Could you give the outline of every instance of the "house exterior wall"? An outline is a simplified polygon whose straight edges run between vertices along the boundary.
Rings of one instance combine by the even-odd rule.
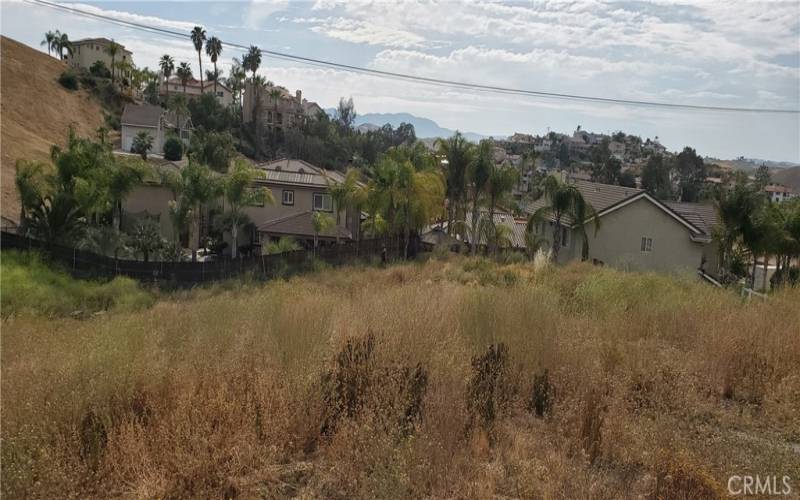
[[[123,151],[130,152],[133,142],[133,140],[139,132],[143,131],[148,133],[153,139],[153,145],[149,152],[158,154],[162,154],[164,138],[162,129],[147,127],[142,127],[123,124],[121,127],[121,146]]]
[[[704,268],[709,274],[717,275],[717,260],[716,248],[713,243],[701,243],[690,240],[690,230],[646,199],[641,199],[607,214],[600,219],[600,226],[596,234],[593,223],[586,226],[586,231],[589,242],[588,260],[601,262],[605,265],[625,270],[638,271],[673,272],[686,272],[694,274],[705,258],[706,262]],[[559,263],[575,259],[580,260],[582,256],[583,239],[577,230],[570,230],[569,244],[559,253]],[[652,251],[641,251],[642,237],[652,238]],[[552,242],[552,235],[548,236]]]
[[[140,185],[135,188],[123,202],[123,226],[127,226],[135,220],[137,215],[145,211],[150,215],[155,215],[158,219],[158,224],[163,237],[170,240],[174,237],[174,230],[170,216],[170,209],[169,204],[173,199],[173,195],[171,191],[163,186],[153,185]]]
[[[202,94],[199,84],[187,85],[184,92],[184,88],[179,80],[171,79],[169,82],[162,81],[159,90],[159,95],[166,95],[168,90],[169,95],[183,94],[188,99],[198,98]],[[232,92],[226,88],[219,85],[217,87],[217,100],[224,106],[230,106],[233,102]],[[204,81],[204,93],[214,93],[214,86],[213,82],[208,82]]]
[[[103,62],[110,71],[111,67],[111,57],[106,51],[108,45],[101,42],[87,42],[75,45],[73,55],[66,58],[69,65],[73,67],[89,69],[95,62],[99,60]],[[123,49],[120,54],[116,56],[115,61],[125,60],[132,63],[132,52]]]

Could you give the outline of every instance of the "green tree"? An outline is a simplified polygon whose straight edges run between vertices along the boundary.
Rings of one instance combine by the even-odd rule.
[[[136,252],[142,254],[144,262],[149,262],[150,256],[158,252],[164,245],[164,241],[159,232],[158,226],[151,221],[146,221],[136,225],[136,226],[129,236],[128,240],[131,248]]]
[[[174,135],[169,135],[164,144],[163,150],[165,159],[171,161],[181,161],[183,154],[183,143],[180,138]]]
[[[190,151],[189,156],[196,161],[207,165],[218,172],[226,172],[230,164],[236,153],[233,137],[229,132],[219,132],[198,130],[193,133],[190,146]]]
[[[490,178],[494,170],[493,149],[493,143],[489,140],[484,140],[480,142],[475,155],[473,155],[467,171],[467,183],[471,192],[472,206],[470,225],[472,246],[470,252],[474,255],[477,251],[480,239],[479,233],[480,205],[485,195]]]
[[[188,116],[189,112],[187,98],[184,94],[176,94],[169,98],[167,102],[167,108],[175,113],[176,121],[176,125],[178,129],[183,128],[186,121],[184,118]]]
[[[216,97],[217,87],[217,82],[219,74],[217,70],[217,63],[218,59],[222,52],[222,43],[220,39],[213,35],[208,41],[206,45],[206,53],[210,58],[214,66],[214,94]]]
[[[689,202],[696,202],[700,199],[704,183],[707,176],[706,167],[702,158],[698,156],[695,150],[686,146],[682,152],[677,155],[674,160],[675,170],[679,179],[678,184],[680,201]]]
[[[176,75],[177,75],[181,82],[184,95],[186,92],[186,87],[189,80],[193,78],[192,70],[187,62],[181,63],[176,71]]]
[[[758,190],[763,190],[766,186],[770,184],[771,180],[771,176],[769,170],[767,166],[763,164],[757,168],[754,176],[755,178],[755,184]]]
[[[446,195],[448,203],[448,233],[453,235],[453,220],[463,220],[463,216],[458,216],[465,212],[464,208],[466,203],[467,185],[467,169],[472,160],[474,148],[463,136],[460,132],[456,131],[453,136],[445,140],[440,139],[436,142],[439,156],[446,161],[444,169],[446,184]]]
[[[328,214],[316,211],[312,215],[312,223],[314,235],[313,246],[313,255],[315,259],[318,243],[318,236],[331,228],[335,226],[335,220]]]
[[[661,200],[667,200],[672,198],[672,186],[670,178],[670,167],[661,154],[655,154],[650,156],[645,166],[643,167],[641,179],[642,187]]]
[[[68,55],[72,56],[74,52],[74,47],[67,34],[56,31],[55,34],[55,38],[53,42],[53,46],[60,60],[64,60],[64,54],[65,50]]]
[[[203,80],[202,57],[202,51],[204,43],[206,40],[206,32],[201,26],[195,26],[191,32],[190,36],[195,49],[198,53],[198,57],[201,95],[204,91]]]
[[[199,224],[201,211],[205,203],[210,201],[220,194],[220,183],[217,176],[212,172],[210,168],[190,158],[188,165],[181,170],[179,176],[165,175],[164,182],[173,191],[175,199],[171,206],[173,221],[178,233],[186,222],[189,226],[189,245],[192,252],[192,262],[196,261],[199,247],[200,229]]]
[[[509,167],[492,163],[490,174],[487,185],[487,198],[489,210],[489,216],[488,220],[491,228],[491,234],[492,238],[487,239],[487,243],[490,253],[496,252],[498,241],[498,230],[494,218],[495,210],[500,202],[507,202],[513,188],[517,181],[517,171]]]
[[[529,218],[527,226],[527,232],[532,232],[535,224],[547,218],[552,218],[554,228],[553,233],[552,256],[553,260],[557,261],[560,248],[562,244],[562,232],[565,227],[563,221],[565,216],[573,221],[573,226],[582,233],[583,239],[582,258],[588,258],[588,239],[585,229],[585,224],[588,219],[593,218],[596,232],[599,228],[599,221],[591,204],[586,201],[576,186],[561,181],[553,176],[548,176],[541,182],[542,195],[545,199],[546,204],[535,211]]]
[[[139,131],[132,141],[131,152],[140,155],[143,160],[147,160],[147,156],[148,152],[152,149],[153,145],[153,138],[148,132],[144,131]]]
[[[115,83],[116,67],[116,58],[122,51],[122,47],[113,40],[112,40],[110,44],[106,47],[105,51],[111,58],[111,69],[110,67],[111,74],[111,79],[113,85]]]
[[[159,66],[162,73],[166,81],[166,96],[168,100],[169,94],[169,79],[175,69],[175,63],[173,58],[169,55],[165,54],[160,58],[159,62]]]
[[[256,73],[260,66],[262,59],[262,54],[260,49],[256,45],[251,45],[247,53],[244,57],[242,62],[245,69],[252,72],[252,78],[255,79]]]
[[[232,240],[231,254],[233,259],[237,258],[238,242],[238,229],[247,222],[247,216],[244,212],[245,207],[255,205],[261,205],[265,203],[274,204],[274,199],[270,190],[260,187],[254,187],[255,181],[264,173],[253,167],[245,160],[240,159],[236,161],[222,182],[222,192],[226,207],[226,224],[230,229]]]
[[[361,190],[359,184],[359,172],[355,169],[350,169],[346,173],[343,182],[335,182],[328,178],[326,179],[338,220],[341,214],[341,212],[349,208],[358,210],[361,203]],[[339,233],[337,230],[336,236],[337,244],[339,241]]]
[[[44,36],[44,38],[39,45],[47,47],[48,55],[49,56],[51,55],[51,51],[53,47],[54,40],[56,39],[56,33],[52,31],[47,31]]]
[[[272,242],[267,245],[266,250],[266,254],[278,254],[296,251],[300,249],[300,246],[293,237],[280,237],[276,242]]]

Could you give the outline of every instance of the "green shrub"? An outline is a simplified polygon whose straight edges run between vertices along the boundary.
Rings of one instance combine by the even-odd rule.
[[[16,315],[42,315],[54,317],[58,316],[79,315],[108,310],[137,310],[151,306],[155,299],[130,278],[118,277],[108,282],[103,282],[74,279],[65,272],[45,262],[38,253],[30,252],[4,251],[0,265],[0,286],[2,290],[0,301],[3,316]]]
[[[167,138],[164,144],[163,149],[164,159],[171,161],[181,161],[183,154],[183,143],[177,136],[171,136]]]
[[[109,69],[103,61],[97,60],[90,66],[89,71],[92,76],[103,78],[110,78],[111,74]]]
[[[78,90],[79,86],[78,81],[78,76],[74,70],[70,69],[63,71],[58,80],[61,85],[65,88],[72,90]]]

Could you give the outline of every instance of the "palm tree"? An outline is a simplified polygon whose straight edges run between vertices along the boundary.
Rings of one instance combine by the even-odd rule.
[[[182,128],[182,124],[181,117],[188,115],[188,106],[186,96],[181,94],[176,94],[171,97],[167,102],[167,107],[176,114],[176,118],[178,129]]]
[[[272,120],[272,124],[273,130],[277,128],[278,124],[277,115],[278,117],[278,106],[279,100],[282,94],[280,89],[274,87],[269,93],[269,97],[273,100],[274,108]]]
[[[206,53],[210,58],[214,66],[214,72],[215,76],[214,83],[214,91],[215,97],[217,90],[217,79],[216,77],[220,75],[217,71],[217,61],[222,52],[222,43],[220,39],[213,35],[208,41],[206,45]]]
[[[40,45],[47,46],[48,53],[49,57],[51,54],[51,50],[53,47],[53,43],[56,38],[56,32],[51,31],[47,31],[44,36],[44,39],[42,40]]]
[[[159,64],[161,71],[166,81],[166,96],[169,97],[169,78],[172,74],[175,68],[174,59],[169,55],[165,54],[160,58]]]
[[[739,183],[730,191],[724,190],[720,192],[715,203],[718,216],[721,223],[715,230],[714,236],[718,243],[720,265],[726,275],[729,271],[736,246],[750,246],[746,243],[755,239],[754,214],[758,213],[764,203],[764,198],[759,192],[747,185]]]
[[[326,231],[335,225],[334,219],[326,213],[315,211],[312,216],[312,222],[314,235],[313,246],[313,257],[316,258],[316,252],[318,244],[318,235]]]
[[[183,93],[186,94],[186,87],[189,80],[193,78],[192,70],[187,62],[181,62],[176,72],[176,74],[180,80],[183,88]]]
[[[506,196],[510,194],[513,187],[517,181],[517,172],[512,168],[505,166],[498,166],[491,161],[491,168],[489,177],[486,188],[489,205],[489,222],[491,226],[491,233],[494,237],[493,240],[487,240],[487,244],[492,254],[496,249],[498,232],[494,217],[495,210],[500,201],[505,201]]]
[[[177,189],[179,193],[179,200],[176,204],[175,212],[180,214],[190,222],[190,247],[192,251],[192,261],[196,263],[199,245],[200,219],[200,213],[204,204],[215,198],[220,192],[220,186],[218,180],[209,167],[195,162],[190,157],[189,164],[180,171],[180,183]]]
[[[463,208],[466,201],[466,191],[467,169],[471,161],[473,153],[473,147],[463,136],[460,132],[456,131],[453,136],[445,140],[437,139],[438,152],[440,156],[445,159],[447,163],[444,169],[446,182],[446,195],[448,203],[448,233],[452,234],[452,221],[459,219],[459,211],[464,212]]]
[[[59,59],[63,61],[64,56],[64,52],[66,49],[67,54],[71,56],[74,50],[74,47],[66,33],[61,33],[58,31],[55,32],[56,37],[53,42],[55,50],[58,55]]]
[[[113,40],[112,40],[108,47],[106,47],[105,51],[111,58],[111,76],[112,84],[116,83],[115,82],[116,64],[115,65],[116,56],[122,51],[122,47]]]
[[[479,204],[484,194],[493,167],[492,148],[492,142],[484,139],[480,144],[476,153],[472,159],[467,171],[469,186],[472,190],[471,194],[472,200],[471,225],[470,229],[472,242],[471,253],[474,255],[477,251],[479,239],[478,233],[479,223]]]
[[[234,260],[237,256],[238,244],[238,228],[247,223],[247,215],[242,211],[245,207],[253,205],[274,204],[274,199],[270,190],[265,188],[251,188],[254,182],[263,172],[252,167],[250,163],[242,159],[237,159],[222,183],[222,193],[228,209],[226,213],[227,224],[231,229],[232,244],[231,255]]]
[[[262,54],[260,49],[256,45],[251,45],[249,49],[247,54],[244,56],[243,63],[246,69],[252,72],[253,79],[255,79],[256,73],[260,66],[262,59]]]
[[[196,26],[191,32],[191,37],[194,47],[198,54],[198,58],[200,75],[200,83],[201,95],[204,91],[203,84],[202,53],[203,46],[206,39],[206,32],[200,26]]]
[[[121,157],[116,159],[110,172],[109,187],[109,193],[110,200],[117,214],[115,218],[114,226],[121,230],[122,226],[123,211],[122,202],[136,187],[142,183],[148,171],[147,166],[139,161]]]
[[[581,232],[583,237],[582,258],[588,258],[588,238],[585,231],[585,223],[589,218],[593,218],[596,232],[599,227],[599,221],[593,208],[583,197],[580,191],[574,185],[565,183],[554,176],[548,176],[541,183],[542,196],[545,198],[546,204],[535,211],[529,218],[526,230],[531,232],[536,224],[549,216],[553,221],[554,228],[552,250],[552,261],[557,261],[560,248],[562,243],[563,219],[568,216],[573,222],[573,226]]]
[[[349,169],[346,174],[343,182],[333,182],[326,176],[326,180],[336,212],[337,220],[340,218],[341,212],[347,208],[357,208],[360,203],[360,189],[358,180],[359,172],[354,169]],[[339,234],[337,230],[336,239],[339,244]]]

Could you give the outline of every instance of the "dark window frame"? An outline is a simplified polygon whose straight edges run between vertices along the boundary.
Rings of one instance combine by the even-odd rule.
[[[333,212],[333,201],[330,193],[322,192],[313,192],[312,197],[312,211],[324,212],[331,213]],[[323,208],[316,208],[315,200],[318,195],[322,197],[323,201],[321,204]],[[326,196],[330,201],[330,209],[324,209],[324,200]]]

